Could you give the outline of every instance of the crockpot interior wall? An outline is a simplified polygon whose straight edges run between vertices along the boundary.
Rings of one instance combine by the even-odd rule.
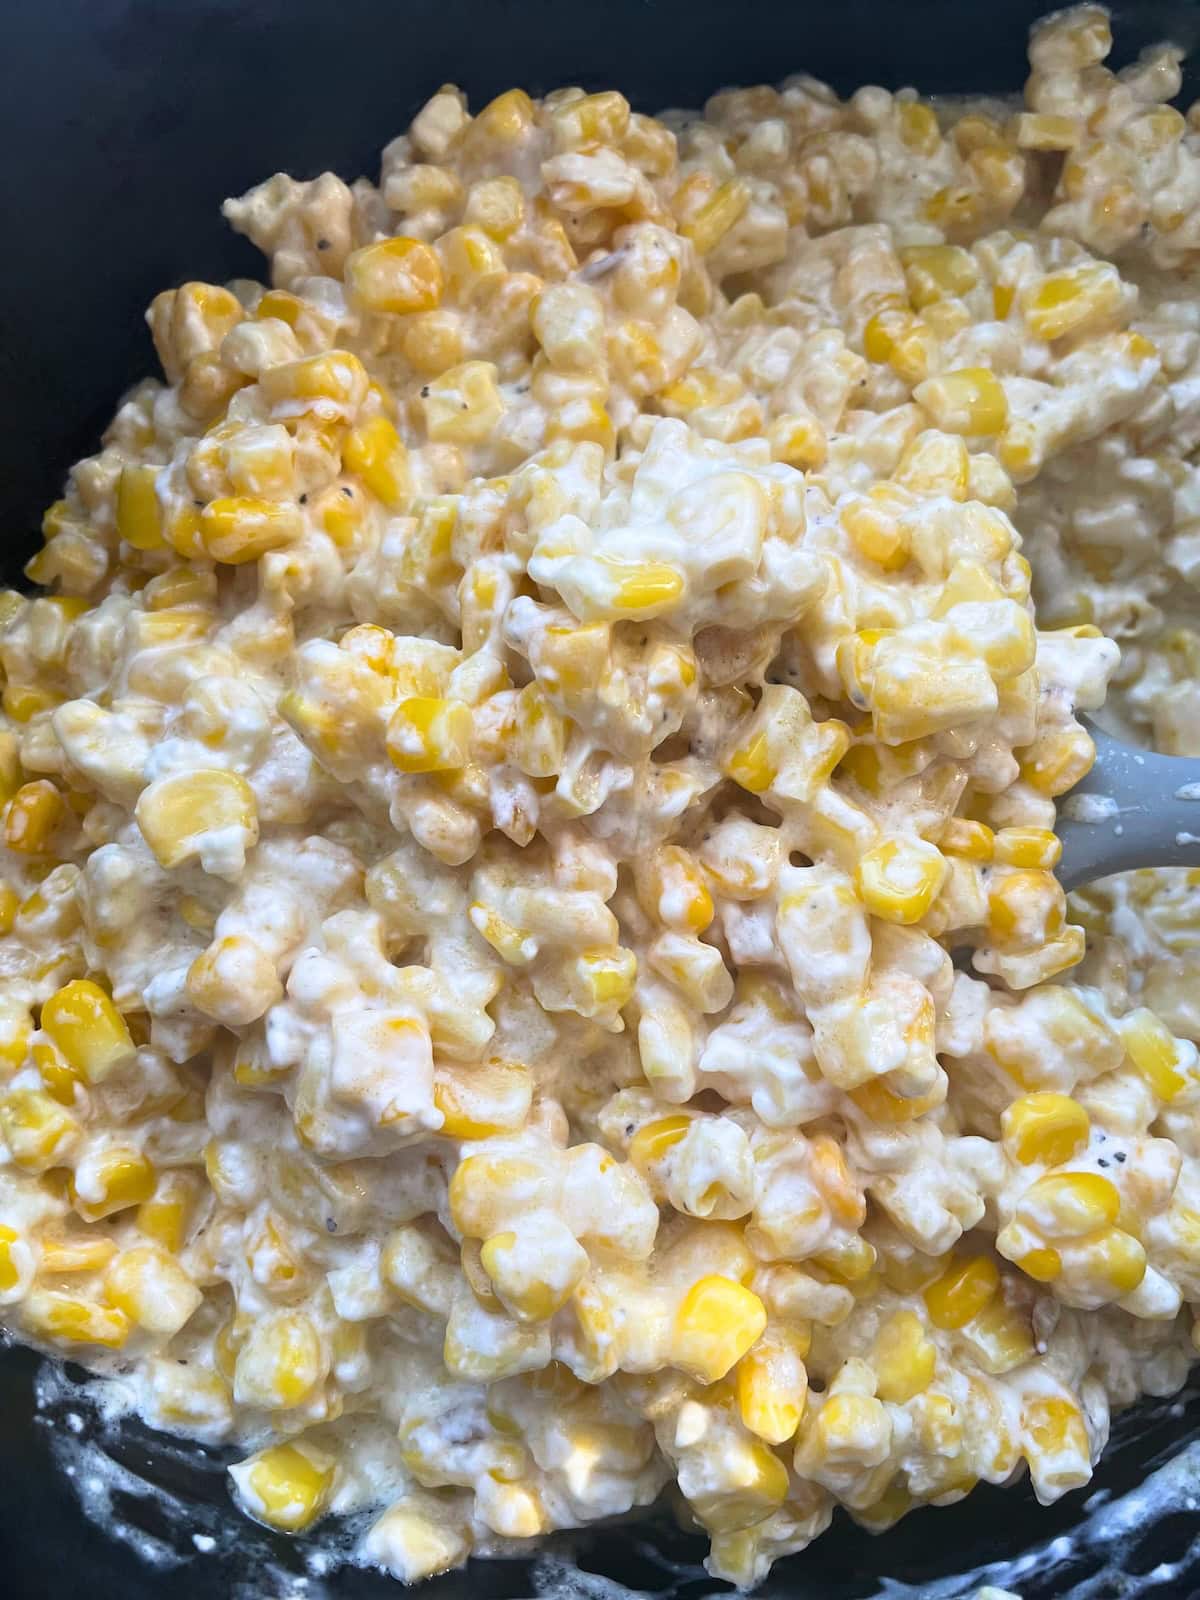
[[[859,83],[918,84],[925,92],[1017,90],[1023,80],[1025,31],[1046,0],[468,0],[31,0],[6,9],[0,83],[0,215],[0,484],[5,580],[17,581],[40,517],[71,461],[94,448],[121,389],[154,367],[141,313],[155,292],[192,276],[212,280],[258,272],[259,256],[224,227],[218,204],[272,171],[375,173],[379,147],[404,127],[425,96],[447,79],[463,84],[476,104],[516,82],[536,93],[564,83],[621,87],[641,109],[700,104],[716,87],[812,72],[846,91]],[[54,1467],[31,1401],[34,1360],[24,1352],[0,1350],[0,1592],[10,1600],[57,1600],[81,1590],[99,1600],[230,1596],[258,1600],[285,1592],[259,1563],[269,1548],[284,1569],[303,1570],[287,1543],[230,1521],[227,1551],[166,1573],[153,1571],[84,1521],[73,1489]],[[936,1577],[1019,1552],[1072,1527],[1086,1494],[1103,1485],[1119,1493],[1200,1426],[1200,1406],[1145,1408],[1087,1490],[1039,1513],[1027,1489],[979,1492],[957,1508],[921,1512],[877,1542],[844,1523],[810,1553],[778,1566],[764,1594],[837,1600],[874,1593],[885,1574],[925,1592]],[[727,1587],[668,1570],[661,1559],[694,1562],[701,1548],[662,1526],[592,1530],[575,1543],[581,1564],[652,1595],[695,1600]],[[1200,38],[1197,0],[1159,0],[1116,8],[1123,58],[1163,35],[1193,46]],[[537,1593],[530,1562],[473,1565],[421,1590],[431,1600],[512,1600]],[[222,1499],[220,1463],[184,1467],[135,1432],[126,1443],[127,1465],[198,1499]],[[1184,1554],[1191,1531],[1149,1527],[1131,1559],[1142,1573]],[[1026,1600],[1063,1595],[1081,1572],[1068,1561],[1041,1567],[1020,1584]],[[397,1588],[372,1573],[348,1573],[329,1583],[338,1600],[397,1595]],[[1178,1570],[1166,1590],[1178,1600],[1200,1588]]]

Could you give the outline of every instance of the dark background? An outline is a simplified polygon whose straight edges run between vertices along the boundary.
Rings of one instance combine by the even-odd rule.
[[[258,254],[224,228],[218,205],[272,172],[376,174],[377,151],[444,80],[462,84],[476,105],[516,83],[536,94],[565,83],[621,88],[640,110],[699,105],[717,87],[811,72],[845,92],[866,81],[938,92],[1016,91],[1025,77],[1025,29],[1050,0],[501,0],[7,0],[0,9],[0,530],[8,582],[35,545],[37,524],[73,459],[94,449],[122,389],[154,366],[142,313],[156,291],[186,279],[258,274]],[[50,1463],[45,1423],[34,1420],[30,1387],[36,1363],[26,1352],[0,1349],[0,1598],[56,1600],[84,1589],[91,1600],[148,1600],[169,1591],[178,1600],[272,1600],[279,1588],[267,1561],[300,1572],[287,1543],[247,1525],[240,1555],[199,1559],[167,1574],[153,1572],[83,1519],[70,1484]],[[939,1577],[1036,1548],[1075,1525],[1083,1500],[1100,1486],[1123,1492],[1200,1429],[1200,1399],[1139,1408],[1089,1489],[1039,1511],[1027,1490],[979,1490],[958,1507],[919,1512],[878,1540],[842,1521],[809,1552],[778,1566],[763,1594],[798,1600],[857,1600],[890,1578],[921,1591]],[[1016,1584],[1025,1600],[1200,1595],[1200,1568],[1187,1565],[1200,1517],[1185,1511],[1146,1524],[1121,1555],[1123,1577],[1103,1566],[1111,1552],[1047,1553]],[[665,1600],[695,1600],[727,1589],[690,1569],[703,1548],[662,1521],[650,1529],[595,1529],[575,1544],[580,1565]],[[186,1459],[134,1426],[116,1447],[126,1465],[196,1506],[206,1526],[225,1497],[219,1459]],[[1118,61],[1163,36],[1192,46],[1200,35],[1198,0],[1150,0],[1114,8]],[[526,1561],[473,1565],[420,1591],[429,1600],[526,1600],[537,1587]],[[328,1593],[351,1600],[397,1595],[395,1586],[373,1575],[348,1571],[328,1581]],[[154,1516],[131,1500],[131,1521]]]

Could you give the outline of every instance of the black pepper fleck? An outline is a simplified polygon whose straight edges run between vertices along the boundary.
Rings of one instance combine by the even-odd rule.
[[[323,238],[319,238],[316,243],[316,248],[320,251],[327,250],[330,246],[330,240]]]
[[[299,497],[299,504],[303,506],[307,504],[308,498],[307,493],[302,493]]]
[[[420,392],[422,398],[428,397],[430,393],[430,385],[424,385]]]
[[[1126,1152],[1114,1152],[1114,1160],[1123,1164],[1127,1158]]]
[[[1100,1168],[1106,1169],[1110,1166],[1110,1162],[1104,1158],[1099,1158],[1097,1163]]]
[[[331,1217],[327,1217],[325,1224],[328,1232],[333,1233],[337,1232],[337,1225],[335,1219]]]

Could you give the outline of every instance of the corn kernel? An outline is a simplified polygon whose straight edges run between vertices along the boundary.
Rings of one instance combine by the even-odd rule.
[[[695,1282],[687,1293],[676,1315],[670,1350],[670,1361],[704,1383],[714,1383],[724,1377],[759,1338],[766,1326],[766,1312],[758,1296],[729,1278],[712,1275]]]
[[[1066,1239],[1082,1237],[1117,1222],[1121,1204],[1119,1192],[1111,1181],[1099,1174],[1086,1172],[1051,1173],[1040,1179],[1026,1191],[1021,1203],[1022,1209],[1033,1217],[1043,1232],[1053,1239]]]
[[[706,255],[715,249],[746,212],[750,202],[750,191],[740,180],[732,179],[721,185],[712,196],[679,230],[684,237],[690,239],[701,256]]]
[[[301,1405],[311,1396],[324,1374],[324,1361],[320,1338],[310,1318],[301,1312],[275,1311],[257,1319],[237,1354],[234,1376],[234,1395],[238,1403],[270,1410],[290,1409]]]
[[[1007,419],[1008,405],[1003,388],[991,370],[982,367],[958,369],[927,380],[916,387],[913,397],[929,414],[935,426],[949,433],[973,436],[995,435],[1001,433]]]
[[[1121,280],[1116,268],[1107,263],[1088,262],[1048,275],[1021,295],[1021,304],[1026,326],[1034,337],[1050,341],[1087,331],[1097,331],[1110,322],[1120,310],[1122,299]]]
[[[903,1404],[925,1390],[933,1379],[937,1358],[936,1346],[927,1338],[921,1319],[913,1311],[897,1311],[888,1318],[877,1334],[869,1359],[877,1378],[876,1391],[880,1399],[890,1403]]]
[[[96,1221],[122,1210],[139,1205],[153,1193],[155,1182],[154,1168],[148,1159],[134,1147],[110,1146],[77,1167],[71,1185],[71,1197],[76,1213],[86,1221]]]
[[[482,361],[469,361],[445,371],[426,385],[423,392],[426,424],[430,440],[436,442],[470,445],[483,443],[490,437],[503,415],[504,407],[497,385],[497,369],[493,364]]]
[[[42,1008],[41,1025],[74,1070],[90,1085],[99,1084],[134,1060],[135,1047],[124,1019],[104,990],[90,980],[73,980],[49,998]]]
[[[931,1320],[936,1327],[948,1330],[961,1328],[983,1310],[999,1289],[999,1270],[990,1258],[983,1256],[957,1259],[947,1271],[924,1291],[924,1300]]]
[[[70,1344],[93,1345],[109,1349],[120,1349],[127,1341],[130,1331],[129,1319],[120,1311],[64,1293],[35,1288],[27,1297],[22,1308],[25,1325],[34,1335]]]
[[[911,246],[899,252],[913,304],[918,310],[947,297],[962,298],[978,283],[978,270],[971,255],[960,247],[948,245]]]
[[[1052,830],[1029,827],[1011,827],[999,830],[994,837],[994,856],[999,863],[1018,867],[1051,870],[1058,864],[1062,854],[1062,844]]]
[[[768,1444],[779,1445],[792,1438],[804,1415],[807,1397],[807,1375],[804,1362],[809,1340],[791,1329],[775,1329],[765,1335],[742,1359],[736,1368],[736,1392],[739,1411],[744,1426]]]
[[[413,696],[400,701],[389,722],[386,737],[388,753],[394,765],[402,772],[423,773],[448,771],[464,767],[469,757],[473,723],[470,708],[463,702],[424,696]]]
[[[1025,1096],[1013,1102],[1002,1114],[1003,1146],[1013,1159],[1025,1165],[1036,1163],[1057,1166],[1071,1159],[1087,1144],[1090,1132],[1089,1118],[1083,1107],[1068,1096],[1048,1091]]]
[[[7,848],[19,854],[38,855],[46,852],[55,829],[63,817],[65,808],[62,793],[48,780],[37,780],[21,786],[8,804],[4,817],[4,841]]]
[[[431,246],[415,238],[397,236],[354,251],[346,260],[345,279],[352,299],[370,312],[407,315],[433,310],[440,304],[444,285],[441,263]]]
[[[643,1124],[634,1135],[629,1147],[629,1159],[639,1170],[644,1171],[661,1161],[670,1149],[683,1139],[692,1125],[692,1118],[680,1113]]]
[[[1153,1011],[1143,1007],[1130,1012],[1120,1023],[1119,1030],[1125,1050],[1136,1071],[1143,1077],[1158,1098],[1168,1104],[1177,1098],[1189,1084],[1189,1077],[1180,1066],[1180,1051],[1177,1041]]]
[[[200,515],[199,538],[205,553],[215,561],[227,564],[241,564],[256,560],[266,553],[283,548],[294,542],[302,530],[302,522],[296,507],[256,496],[245,495],[214,500],[204,507]]]
[[[162,521],[157,498],[156,482],[159,469],[155,467],[126,465],[122,470],[118,481],[116,501],[116,524],[119,537],[135,549],[144,551],[161,548],[163,544]]]
[[[440,1134],[448,1138],[466,1140],[487,1138],[517,1130],[525,1124],[532,1101],[533,1080],[529,1069],[520,1062],[493,1059],[482,1067],[450,1073],[449,1068],[434,1082],[433,1103],[444,1116]]]
[[[140,794],[135,810],[136,822],[160,865],[170,870],[199,855],[202,865],[209,850],[216,845],[224,854],[228,834],[236,830],[242,841],[240,848],[258,841],[257,807],[254,793],[242,777],[223,768],[193,770],[157,780]]]
[[[407,452],[392,422],[386,416],[377,416],[349,430],[343,448],[343,461],[347,471],[356,473],[370,492],[392,511],[400,510],[406,504],[410,489]]]
[[[75,1117],[43,1090],[24,1088],[12,1091],[0,1101],[0,1131],[15,1164],[26,1172],[43,1173],[67,1160],[80,1135],[80,1127]]]
[[[944,884],[948,868],[945,859],[936,847],[918,838],[898,837],[884,840],[863,855],[856,870],[856,883],[864,903],[871,914],[887,921],[904,925],[917,922],[929,909]]]
[[[293,1442],[269,1447],[231,1469],[241,1502],[252,1515],[269,1526],[290,1533],[303,1532],[319,1518],[328,1504],[335,1474],[331,1457],[307,1444]]]
[[[203,1296],[191,1278],[167,1252],[155,1246],[134,1246],[120,1253],[109,1267],[104,1279],[104,1292],[108,1304],[123,1312],[131,1322],[151,1333],[172,1336],[182,1328],[202,1302]]]

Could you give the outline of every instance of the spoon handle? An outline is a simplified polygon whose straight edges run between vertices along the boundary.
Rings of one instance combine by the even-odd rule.
[[[1087,728],[1096,745],[1096,761],[1090,772],[1061,803],[1056,830],[1063,842],[1063,855],[1056,874],[1067,891],[1120,871],[1158,866],[1200,866],[1200,759],[1164,755],[1126,745],[1091,723]]]

